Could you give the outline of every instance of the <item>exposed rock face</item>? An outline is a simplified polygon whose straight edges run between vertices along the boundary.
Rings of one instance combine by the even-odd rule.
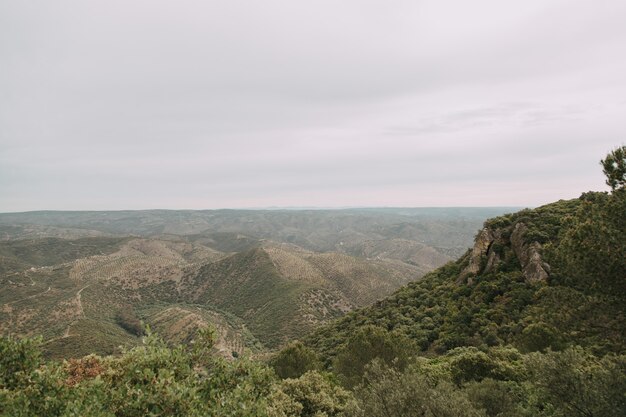
[[[468,276],[477,274],[480,272],[482,259],[486,255],[488,250],[494,239],[493,233],[490,229],[485,227],[481,231],[477,237],[470,256],[469,265],[463,270],[458,279],[457,282],[463,282]]]
[[[494,243],[510,246],[513,252],[520,262],[522,268],[522,272],[527,282],[545,282],[549,275],[549,265],[542,260],[540,252],[541,246],[540,242],[525,243],[524,239],[524,235],[528,229],[522,222],[515,224],[510,235],[510,239],[505,239],[503,231],[499,229],[493,230],[487,227],[483,228],[476,239],[470,255],[469,265],[460,273],[457,283],[461,283],[467,281],[469,285],[473,281],[471,277],[480,273],[487,273],[496,270],[501,261],[500,256],[493,247]]]
[[[511,246],[515,254],[519,260],[522,267],[523,274],[528,282],[537,282],[546,281],[549,275],[550,266],[543,261],[540,254],[541,246],[540,242],[533,242],[525,245],[523,237],[527,230],[527,226],[522,223],[517,223],[515,226],[511,235]]]

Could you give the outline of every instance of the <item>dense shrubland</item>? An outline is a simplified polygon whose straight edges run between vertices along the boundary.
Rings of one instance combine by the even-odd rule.
[[[147,334],[144,345],[131,349],[118,356],[101,357],[93,355],[61,362],[43,362],[37,340],[3,338],[0,342],[0,414],[10,416],[288,416],[339,415],[354,401],[351,394],[334,382],[327,374],[311,371],[296,379],[280,380],[269,366],[245,358],[230,362],[212,354],[212,333],[206,330],[201,332],[190,346],[168,346],[154,334]]]
[[[585,416],[619,417],[626,411],[625,392],[626,357],[612,354],[599,357],[579,347],[571,347],[559,352],[549,351],[524,354],[512,347],[495,347],[481,350],[475,347],[463,347],[450,350],[446,354],[427,358],[393,344],[398,356],[393,358],[382,346],[399,341],[399,336],[380,328],[369,327],[353,337],[337,358],[335,373],[322,371],[315,353],[303,345],[286,349],[272,363],[278,370],[284,362],[297,358],[302,366],[299,372],[292,372],[289,378],[280,379],[271,367],[263,363],[244,358],[228,361],[211,354],[211,334],[202,334],[189,346],[168,346],[153,334],[146,335],[144,346],[136,347],[118,356],[101,357],[93,355],[61,362],[43,362],[35,340],[3,338],[0,343],[0,415],[13,416],[370,416]],[[354,364],[354,368],[345,367],[346,363]]]

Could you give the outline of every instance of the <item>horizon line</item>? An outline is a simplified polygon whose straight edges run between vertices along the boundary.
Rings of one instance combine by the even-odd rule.
[[[355,210],[390,209],[492,209],[507,209],[509,208],[518,209],[539,207],[532,205],[496,205],[482,206],[460,205],[458,206],[280,206],[236,207],[207,208],[199,209],[173,208],[154,208],[132,209],[47,209],[16,211],[0,211],[0,215],[5,214],[17,214],[58,212],[68,212],[72,213],[85,212],[137,212],[160,211],[186,211],[190,212],[235,210],[252,211],[309,210]]]

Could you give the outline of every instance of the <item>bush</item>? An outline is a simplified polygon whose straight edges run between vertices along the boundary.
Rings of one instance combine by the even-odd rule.
[[[535,352],[537,351],[544,352],[548,349],[557,350],[561,350],[564,346],[558,331],[551,326],[544,323],[534,323],[525,327],[519,338],[519,345],[523,352]]]
[[[130,333],[136,336],[140,336],[144,335],[144,325],[139,319],[131,308],[128,308],[118,311],[115,318],[117,324],[125,330]]]
[[[626,398],[624,394],[626,390],[626,356],[607,356],[601,359],[589,354],[581,348],[571,348],[560,352],[549,352],[545,354],[536,353],[529,355],[526,361],[535,393],[542,404],[553,407],[558,412],[554,414],[560,416],[585,417],[589,416],[618,417],[626,416]]]
[[[472,347],[466,348],[458,348],[448,354],[452,357],[450,364],[452,380],[458,385],[468,381],[480,381],[489,376],[496,367],[494,361],[484,352]]]
[[[471,403],[464,392],[449,382],[443,379],[430,379],[410,368],[404,372],[388,367],[380,360],[375,360],[368,366],[362,384],[355,389],[356,403],[348,412],[348,416],[360,417],[417,416],[457,417],[481,417],[486,415]]]
[[[279,377],[283,379],[288,378],[295,378],[299,377],[308,371],[321,369],[321,363],[315,352],[298,341],[291,343],[277,354],[270,360],[270,365],[275,371]]]
[[[275,398],[282,398],[282,401],[276,403],[273,407],[277,415],[281,415],[310,417],[325,416],[329,417],[342,415],[347,408],[353,405],[354,400],[351,393],[338,386],[332,382],[328,378],[316,371],[309,371],[299,378],[295,379],[285,379],[278,387],[279,393],[275,394]]]
[[[349,339],[346,345],[341,349],[334,362],[334,369],[346,387],[353,387],[359,383],[367,365],[373,360],[377,358],[387,365],[401,370],[405,368],[411,358],[418,350],[416,343],[403,334],[390,332],[380,327],[370,325],[363,327]]]

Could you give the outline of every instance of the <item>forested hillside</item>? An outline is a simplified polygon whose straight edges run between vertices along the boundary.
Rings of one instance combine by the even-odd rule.
[[[412,283],[371,307],[359,310],[316,332],[307,339],[308,343],[325,356],[332,358],[353,332],[364,325],[374,325],[405,335],[416,342],[422,352],[441,354],[460,346],[484,347],[511,344],[528,351],[563,348],[572,344],[581,345],[599,353],[615,352],[624,353],[626,270],[626,202],[624,189],[611,193],[585,193],[577,200],[561,201],[534,209],[490,219],[476,237],[475,247],[459,259]]]

